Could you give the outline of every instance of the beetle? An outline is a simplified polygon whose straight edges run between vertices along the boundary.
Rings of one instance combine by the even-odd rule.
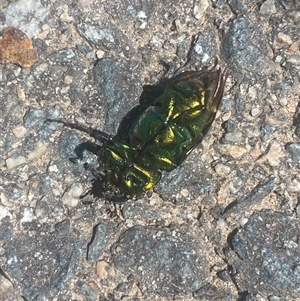
[[[99,180],[101,193],[107,196],[121,196],[126,198],[140,194],[154,187],[161,179],[162,171],[171,171],[180,165],[205,136],[214,120],[223,95],[229,69],[220,67],[217,60],[212,68],[203,67],[200,71],[190,71],[184,72],[169,80],[163,92],[140,114],[136,116],[126,128],[126,132],[121,135],[118,133],[114,136],[85,127],[63,122],[67,126],[85,131],[102,143],[97,152],[97,155],[100,171],[93,171]]]

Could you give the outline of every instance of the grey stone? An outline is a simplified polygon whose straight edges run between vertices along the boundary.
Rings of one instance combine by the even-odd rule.
[[[298,233],[300,229],[299,223],[290,215],[283,213],[272,212],[271,210],[262,210],[264,211],[254,213],[250,218],[247,224],[233,237],[232,244],[234,250],[242,260],[234,262],[233,266],[239,270],[234,278],[241,290],[245,290],[252,293],[258,290],[265,295],[283,295],[292,299],[299,298],[300,294],[299,282],[300,280],[300,274],[298,271],[299,264],[298,259],[300,255],[297,238],[295,241],[295,233]]]
[[[155,291],[166,296],[176,294],[183,291],[188,292],[194,292],[206,283],[207,279],[208,267],[205,258],[205,245],[201,238],[193,235],[185,231],[181,232],[180,228],[175,229],[134,226],[123,233],[120,237],[118,242],[112,247],[113,259],[116,268],[125,274],[134,273],[139,283],[147,286],[148,290]]]
[[[110,222],[109,225],[104,223],[97,226],[96,227],[94,236],[88,248],[88,253],[87,258],[89,262],[94,262],[98,260],[107,246],[108,238],[111,233],[112,229],[111,230],[111,226]]]
[[[269,194],[271,193],[271,192],[274,188],[277,181],[277,178],[273,176],[269,176],[268,178],[261,181],[245,198],[240,201],[235,201],[228,205],[225,210],[223,214],[227,217],[230,213],[237,212],[241,212],[245,211],[247,207],[258,203]],[[244,256],[247,256],[246,252]]]
[[[230,7],[235,14],[240,14],[245,12],[246,10],[247,12],[247,7],[245,3],[245,1],[241,0],[229,0],[228,3],[230,6]]]
[[[300,162],[300,143],[289,143],[291,144],[287,144],[286,147],[287,152],[289,153],[293,161],[298,162]]]
[[[37,109],[33,108],[30,108],[26,114],[24,116],[24,126],[27,128],[31,128],[37,126],[41,126],[45,120],[45,112],[42,110]]]
[[[84,295],[87,301],[93,301],[97,300],[97,295],[98,297],[97,291],[90,286],[85,283],[84,282],[80,288],[80,290]]]

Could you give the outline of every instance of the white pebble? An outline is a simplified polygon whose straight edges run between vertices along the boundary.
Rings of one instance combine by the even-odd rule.
[[[6,166],[8,170],[12,169],[16,167],[25,163],[26,163],[26,158],[23,156],[19,156],[14,158],[11,157],[6,159]]]

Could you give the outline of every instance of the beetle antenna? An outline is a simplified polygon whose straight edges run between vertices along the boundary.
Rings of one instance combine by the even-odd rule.
[[[100,141],[110,141],[112,140],[112,136],[105,133],[101,131],[93,129],[93,128],[87,126],[74,123],[66,122],[62,120],[48,119],[44,122],[55,122],[63,124],[66,127],[73,129],[79,130],[79,131],[87,133],[90,136]]]

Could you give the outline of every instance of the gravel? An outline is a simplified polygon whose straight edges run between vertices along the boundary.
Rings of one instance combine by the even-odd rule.
[[[25,33],[38,53],[38,60],[27,69],[13,64],[0,64],[0,158],[2,163],[0,169],[0,300],[57,300],[179,300],[282,300],[291,301],[300,299],[299,282],[299,197],[300,127],[299,94],[300,88],[299,1],[269,0],[265,1],[235,0],[126,1],[78,0],[58,1],[0,0],[0,31],[11,25]],[[164,173],[160,182],[151,191],[130,200],[113,204],[103,197],[95,198],[98,190],[92,170],[98,168],[96,152],[100,143],[86,133],[62,125],[61,120],[103,131],[109,135],[122,134],[129,132],[129,123],[162,92],[160,82],[181,72],[211,65],[217,55],[221,65],[227,65],[230,73],[225,92],[216,120],[205,138],[179,167],[170,173]]]

